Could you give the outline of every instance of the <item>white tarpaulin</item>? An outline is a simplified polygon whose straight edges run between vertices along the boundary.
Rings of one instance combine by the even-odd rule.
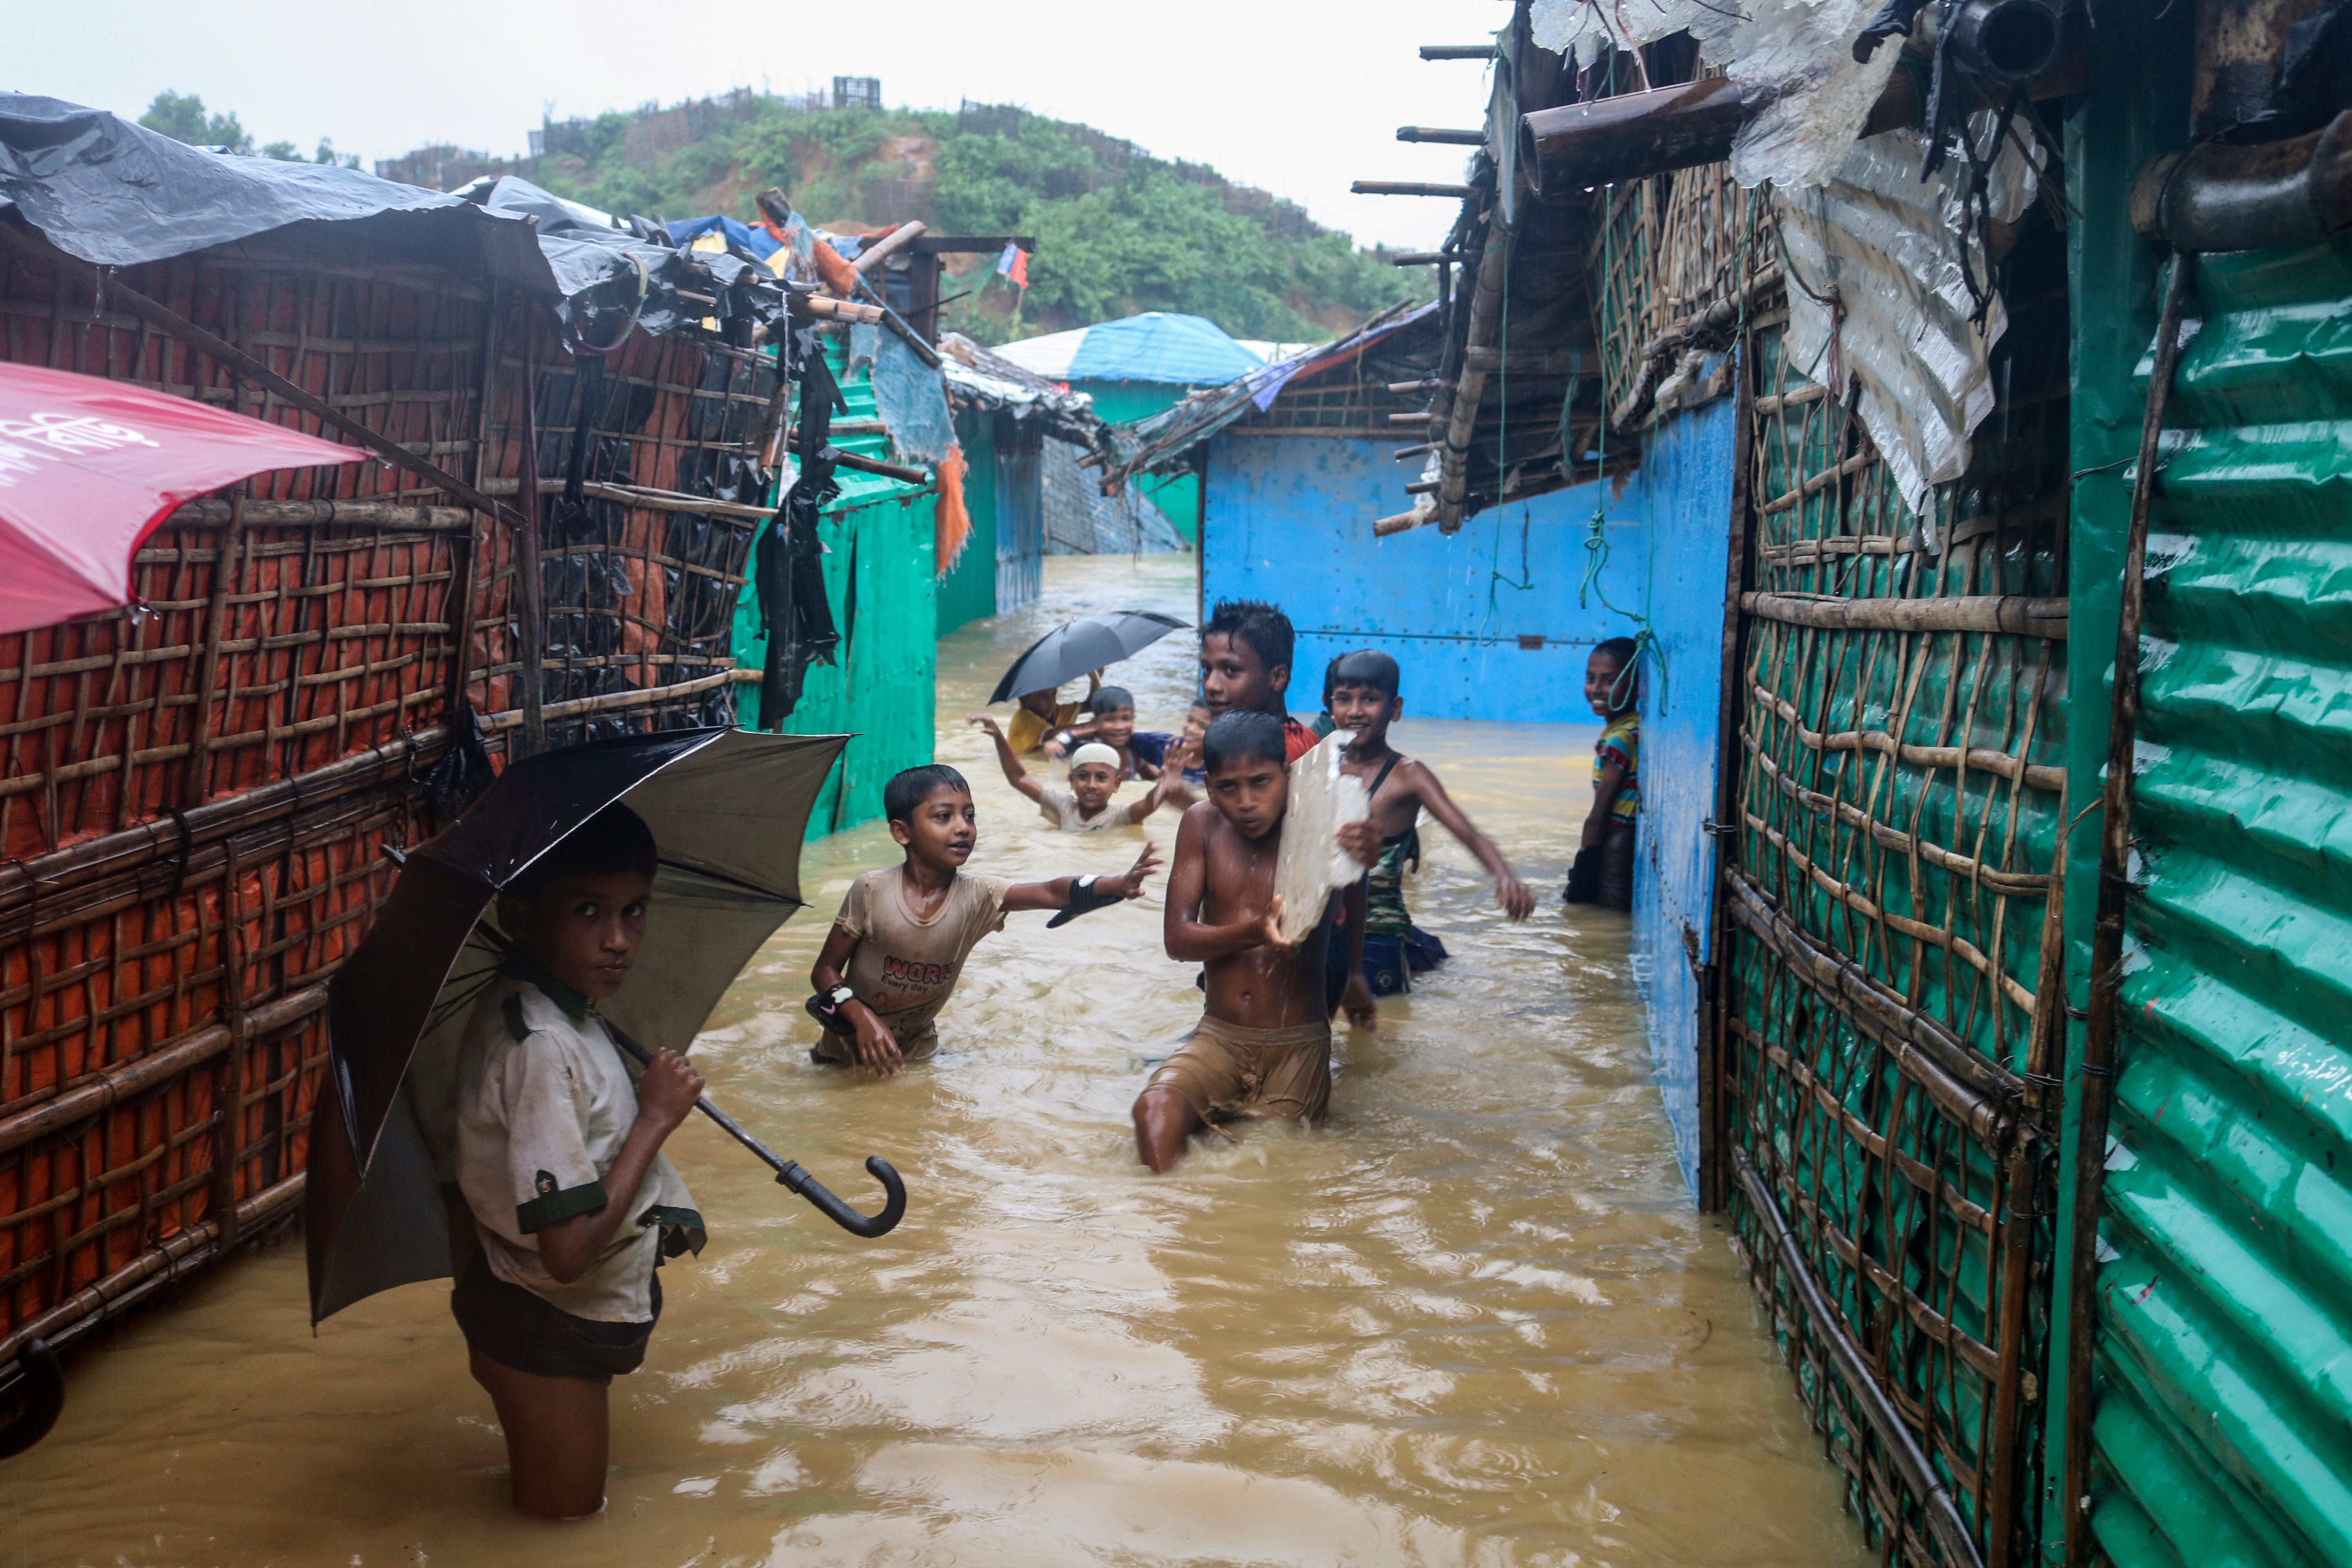
[[[1278,927],[1286,941],[1299,942],[1316,928],[1331,891],[1349,886],[1365,875],[1365,867],[1338,847],[1336,835],[1343,826],[1369,818],[1369,795],[1361,780],[1340,772],[1340,752],[1354,739],[1350,731],[1336,731],[1290,764],[1287,805],[1276,861],[1275,891],[1284,901]]]
[[[2000,300],[1992,299],[1980,330],[1970,319],[1977,307],[1962,268],[1984,286],[1988,267],[1979,225],[1963,224],[1959,203],[1969,177],[1966,163],[1956,155],[1925,183],[1918,176],[1927,146],[1921,131],[1896,131],[1853,144],[1833,179],[1824,185],[1772,191],[1789,274],[1789,350],[1795,363],[1835,395],[1846,395],[1836,369],[1856,383],[1856,414],[1884,457],[1907,505],[1925,519],[1930,488],[1961,477],[1969,458],[1969,436],[1995,405],[1988,356],[2008,325]],[[1992,219],[2005,226],[2019,219],[2036,195],[2037,170],[2011,136],[1991,165],[1987,192]],[[1980,111],[1969,127],[1979,147],[1990,142],[1995,117]]]
[[[1771,101],[1741,129],[1730,157],[1734,177],[1746,187],[1769,181],[1785,187],[1821,185],[1835,176],[1870,111],[1896,68],[1900,40],[1884,41],[1867,63],[1853,60],[1851,43],[1880,8],[1878,0],[1532,0],[1529,28],[1535,44],[1589,66],[1608,47],[1629,49],[1687,31],[1698,41],[1702,65],[1727,68],[1731,79]]]

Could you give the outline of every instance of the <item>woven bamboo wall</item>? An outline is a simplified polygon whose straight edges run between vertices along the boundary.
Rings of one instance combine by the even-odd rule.
[[[2021,248],[2011,277],[2009,334],[1993,352],[2002,405],[1978,433],[1969,474],[1934,492],[1927,518],[1911,516],[1851,404],[1789,359],[1768,193],[1740,193],[1718,165],[1609,192],[1610,240],[1592,258],[1611,408],[1641,408],[1639,378],[1659,374],[1655,343],[1727,305],[1741,362],[1748,531],[1738,641],[1729,652],[1725,819],[1714,1041],[1717,1125],[1738,1239],[1829,1454],[1849,1475],[1851,1505],[1892,1563],[2025,1562],[2041,1465],[2034,1410],[2046,1367],[2048,1163],[2035,1037],[2048,874],[2058,831],[2066,662],[2063,510],[2066,417],[2064,268],[2054,233]]]
[[[137,555],[132,579],[147,610],[100,615],[0,639],[0,1368],[30,1334],[68,1339],[295,1211],[325,1047],[324,988],[395,875],[382,851],[428,834],[414,782],[446,744],[439,721],[460,691],[497,739],[520,727],[522,542],[397,466],[370,463],[267,474],[177,512]],[[630,339],[586,370],[562,350],[543,310],[425,266],[381,266],[252,244],[121,272],[115,279],[227,339],[331,406],[492,495],[514,496],[527,449],[526,373],[537,405],[546,643],[538,659],[551,744],[632,729],[732,721],[729,629],[770,479],[759,459],[774,404],[773,363],[698,335]],[[105,300],[15,234],[0,250],[0,358],[128,380],[320,433],[316,418],[262,396],[225,365]],[[580,505],[563,498],[583,384],[594,387]]]

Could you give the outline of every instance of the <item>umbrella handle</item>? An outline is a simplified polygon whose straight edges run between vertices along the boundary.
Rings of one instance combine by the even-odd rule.
[[[878,1157],[868,1157],[865,1167],[883,1186],[887,1201],[879,1214],[870,1216],[855,1210],[794,1162],[779,1157],[707,1098],[698,1098],[695,1108],[773,1170],[779,1183],[808,1201],[843,1228],[868,1240],[887,1234],[899,1223],[906,1210],[906,1194],[902,1180],[892,1166]],[[651,1054],[606,1019],[606,1033],[628,1055],[643,1066],[650,1065]]]
[[[841,1227],[864,1238],[877,1238],[891,1231],[904,1216],[907,1193],[896,1169],[877,1156],[869,1156],[865,1163],[866,1171],[881,1184],[887,1199],[880,1213],[868,1216],[852,1207],[793,1161],[784,1161],[777,1173],[777,1181],[805,1199]]]

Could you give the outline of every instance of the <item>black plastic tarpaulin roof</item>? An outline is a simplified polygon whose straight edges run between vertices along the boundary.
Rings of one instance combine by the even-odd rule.
[[[0,93],[0,214],[12,214],[68,254],[97,266],[133,266],[257,237],[429,262],[467,276],[499,279],[556,300],[569,322],[591,339],[606,335],[582,319],[620,312],[630,323],[657,334],[708,318],[771,318],[783,308],[780,284],[732,256],[681,251],[624,228],[597,228],[538,187],[518,179],[501,179],[478,201],[382,179],[354,169],[219,153],[188,146],[108,112],[37,95]]]

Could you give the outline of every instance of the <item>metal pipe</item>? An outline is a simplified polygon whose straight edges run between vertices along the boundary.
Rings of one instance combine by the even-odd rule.
[[[2072,1568],[2089,1563],[2093,1550],[2087,1508],[2091,1389],[2095,1347],[2096,1243],[2116,1046],[2120,1033],[2122,952],[2127,895],[2132,775],[2137,717],[2147,539],[2160,436],[2179,353],[2181,325],[2198,260],[2194,252],[2178,255],[2164,293],[2137,456],[2122,572],[2090,970],[2090,992],[2080,1073],[2080,1112],[2075,1153],[2065,1372],[2065,1429],[2063,1465],[2065,1563]]]
[[[2058,12],[2042,0],[1968,0],[1952,21],[1949,47],[1963,69],[1972,76],[2014,88],[2025,87],[2048,71],[2056,60],[2063,31]]]
[[[1450,128],[1409,125],[1398,127],[1397,140],[1402,142],[1431,143],[1473,146],[1484,145],[1486,136],[1485,129]]]
[[[2248,146],[2204,143],[2153,159],[2144,167],[2133,189],[2129,209],[2134,230],[2181,252],[2231,252],[2311,243],[2352,226],[2352,110],[2345,110],[2324,129],[2287,141]]]
[[[1497,50],[1493,43],[1476,45],[1422,45],[1418,52],[1423,60],[1486,59],[1494,58]]]

